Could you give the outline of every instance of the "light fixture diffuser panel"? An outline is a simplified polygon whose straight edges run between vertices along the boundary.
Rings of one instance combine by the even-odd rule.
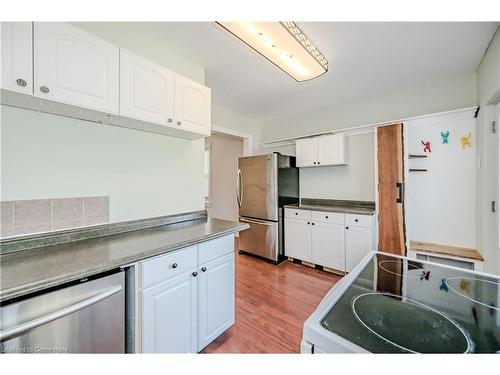
[[[288,22],[216,22],[222,27],[228,31],[296,80],[300,82],[310,80],[320,76],[328,71],[328,63],[326,59],[312,43],[302,32],[294,22],[286,21]]]

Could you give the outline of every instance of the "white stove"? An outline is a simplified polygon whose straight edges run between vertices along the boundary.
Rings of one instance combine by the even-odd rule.
[[[500,353],[500,277],[380,252],[372,252],[361,261],[356,268],[332,288],[314,312],[305,322],[301,350],[305,353]]]

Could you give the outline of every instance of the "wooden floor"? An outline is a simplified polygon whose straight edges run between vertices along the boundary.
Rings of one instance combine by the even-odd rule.
[[[232,327],[204,349],[203,353],[299,353],[303,324],[306,318],[312,313],[323,297],[340,278],[334,274],[286,261],[279,265],[275,265],[254,257],[236,253],[236,322]]]

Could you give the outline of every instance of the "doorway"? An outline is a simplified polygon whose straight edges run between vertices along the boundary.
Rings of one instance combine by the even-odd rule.
[[[234,221],[238,221],[238,208],[236,194],[236,180],[238,168],[238,158],[244,155],[244,142],[242,137],[232,135],[220,132],[213,132],[212,135],[205,140],[205,159],[206,163],[205,168],[205,201],[206,207],[209,217],[219,219]]]

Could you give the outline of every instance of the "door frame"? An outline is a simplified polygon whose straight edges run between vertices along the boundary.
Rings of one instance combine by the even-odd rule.
[[[243,140],[243,156],[253,156],[253,136],[250,134],[218,126],[212,126],[211,130],[212,134],[219,134],[232,136]]]

